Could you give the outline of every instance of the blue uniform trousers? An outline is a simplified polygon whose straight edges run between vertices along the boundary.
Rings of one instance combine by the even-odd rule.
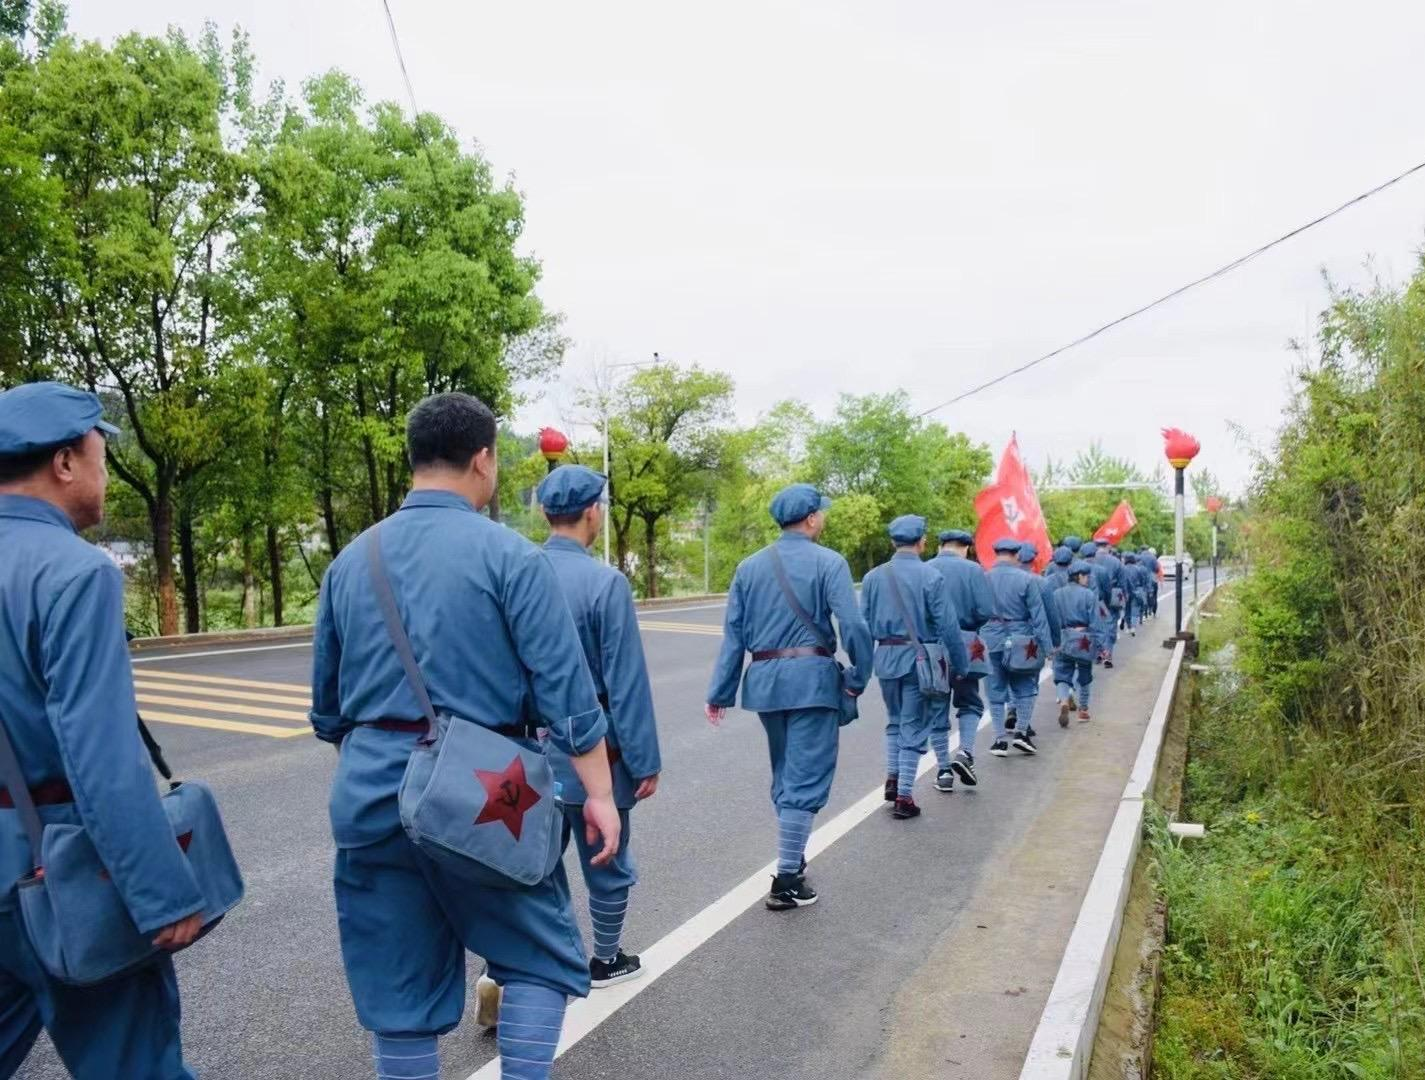
[[[443,1035],[461,1020],[465,996],[465,950],[485,958],[489,976],[502,985],[516,983],[540,985],[567,995],[586,996],[590,988],[588,964],[573,914],[567,878],[561,863],[546,880],[529,889],[500,890],[469,884],[441,869],[419,852],[401,832],[367,846],[337,849],[334,883],[343,960],[359,1021],[365,1029],[384,1035]]]
[[[1022,672],[1012,671],[1005,665],[1002,652],[995,650],[990,653],[990,671],[987,681],[987,694],[995,741],[1001,741],[1007,738],[1005,719],[1006,705],[1012,701],[1024,728],[1029,728],[1038,694],[1039,671]]]
[[[824,808],[828,800],[838,758],[840,713],[838,709],[812,707],[764,712],[758,714],[767,736],[771,770],[771,801],[778,810],[794,810],[815,813]]]
[[[980,678],[976,676],[965,676],[952,679],[952,694],[949,698],[935,700],[931,704],[930,736],[933,743],[938,733],[949,731],[951,709],[955,712],[958,722],[961,749],[973,756],[979,723],[984,711],[984,703],[980,691]]]
[[[1087,710],[1089,706],[1094,663],[1091,659],[1078,659],[1067,657],[1061,653],[1054,656],[1053,671],[1057,700],[1066,701],[1072,693],[1076,698],[1080,709]]]
[[[897,791],[899,795],[909,798],[921,755],[927,751],[934,713],[934,703],[921,693],[918,676],[914,670],[901,677],[878,677],[887,713],[885,744],[888,776],[895,775],[898,781]]]
[[[76,988],[55,982],[45,974],[12,910],[0,913],[0,1079],[16,1074],[43,1026],[47,1030],[69,1074],[78,1080],[192,1080],[194,1074],[183,1065],[180,1044],[180,1001],[172,961],[166,957],[128,977],[89,988]]]
[[[590,860],[602,850],[602,842],[591,846],[587,840],[582,805],[565,805],[564,841],[567,848],[571,836],[575,844],[588,895],[593,938],[593,956],[608,959],[615,957],[620,946],[630,890],[638,881],[635,861],[631,849],[631,820],[629,809],[619,809],[621,825],[620,846],[613,860],[601,867],[593,867]]]

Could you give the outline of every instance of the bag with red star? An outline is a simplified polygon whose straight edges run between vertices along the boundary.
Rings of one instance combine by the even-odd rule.
[[[1038,672],[1042,667],[1046,658],[1043,654],[1038,641],[1033,635],[1015,633],[1007,636],[1004,648],[1004,662],[1007,669],[1013,672]]]
[[[987,646],[977,631],[962,630],[962,636],[969,659],[969,664],[967,675],[971,678],[978,678],[987,676],[990,671]]]

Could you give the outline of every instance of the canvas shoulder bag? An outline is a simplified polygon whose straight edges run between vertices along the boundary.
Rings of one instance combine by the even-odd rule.
[[[398,794],[399,814],[403,829],[412,843],[434,862],[472,884],[505,889],[528,888],[551,875],[561,856],[563,817],[550,764],[541,748],[531,748],[480,723],[435,711],[398,610],[380,547],[380,524],[367,535],[367,552],[371,583],[390,638],[427,725],[408,762]]]
[[[773,544],[767,550],[780,590],[796,618],[807,628],[819,645],[829,653],[836,665],[839,702],[841,714],[840,725],[845,726],[859,717],[859,705],[857,697],[845,692],[845,670],[842,664],[835,660],[836,642],[828,639],[797,598],[792,588],[779,552]]]
[[[924,643],[920,641],[899,577],[892,566],[888,563],[886,571],[891,583],[891,591],[897,602],[905,627],[907,639],[914,643],[916,654],[916,669],[918,682],[922,695],[932,698],[942,698],[950,696],[952,677],[945,646],[939,642]]]
[[[0,723],[0,779],[8,791],[30,844],[32,870],[17,883],[18,912],[26,937],[44,969],[55,980],[72,986],[90,986],[129,974],[168,952],[153,947],[151,935],[140,934],[83,824],[42,822],[5,727]],[[204,899],[201,936],[208,934],[241,899],[245,887],[209,786],[199,781],[174,782],[160,801],[173,828],[174,842],[185,854]],[[156,765],[163,757],[139,720],[144,741]]]

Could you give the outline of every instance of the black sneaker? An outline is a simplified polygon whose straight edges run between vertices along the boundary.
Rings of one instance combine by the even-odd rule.
[[[1114,666],[1114,661],[1110,658],[1106,658],[1104,661],[1104,667],[1107,669],[1112,669]]]
[[[1010,706],[1006,712],[1006,719],[1005,724],[1007,729],[1013,730],[1017,724],[1017,708]]]
[[[815,904],[818,898],[816,892],[809,886],[802,875],[778,875],[773,878],[771,890],[765,901],[767,909],[775,911],[788,910]]]
[[[1027,732],[1016,735],[1012,741],[1012,745],[1023,752],[1032,755],[1037,753],[1037,748],[1033,742],[1031,734]]]
[[[885,782],[884,791],[884,801],[889,802],[894,802],[897,796],[898,780],[898,776],[888,776]]]
[[[893,817],[900,820],[913,818],[921,814],[921,809],[911,797],[898,797],[892,811]]]
[[[950,767],[938,770],[934,785],[935,789],[941,792],[948,793],[953,792],[954,787],[955,773]]]
[[[596,989],[603,988],[638,978],[644,973],[638,955],[631,956],[620,950],[613,961],[604,961],[592,958],[589,963],[591,986]]]
[[[1037,732],[1030,726],[1025,729],[1024,733],[1029,739],[1037,738]]]
[[[1007,757],[1009,745],[1005,739],[1000,739],[991,744],[990,753],[994,756]]]
[[[968,751],[959,751],[953,761],[951,767],[964,785],[972,787],[977,785],[978,781],[974,768],[973,756]]]

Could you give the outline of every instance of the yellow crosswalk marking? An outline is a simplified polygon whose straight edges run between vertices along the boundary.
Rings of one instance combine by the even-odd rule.
[[[306,723],[308,718],[305,712],[292,710],[282,710],[253,705],[227,706],[222,704],[189,697],[178,697],[141,691],[135,695],[139,704],[169,705],[190,708],[216,710],[230,709],[245,714]]]
[[[721,628],[705,624],[686,623],[666,621],[640,620],[640,628],[673,632],[699,634],[713,636],[722,636]]]
[[[310,727],[281,727],[273,725],[207,718],[144,710],[143,716],[146,721],[150,721],[278,738],[289,738],[312,733]]]
[[[136,673],[136,677],[173,680],[203,684],[284,691],[296,694],[306,694],[310,689],[302,684],[261,681],[218,676],[195,674],[146,667]]]
[[[219,698],[270,703],[295,706],[304,709],[310,705],[310,696],[304,693],[289,695],[254,693],[215,687],[193,686],[149,680],[144,675],[135,677],[135,687],[142,691],[157,691],[161,693],[178,692],[188,692],[207,698]],[[224,703],[214,702],[215,707]]]

